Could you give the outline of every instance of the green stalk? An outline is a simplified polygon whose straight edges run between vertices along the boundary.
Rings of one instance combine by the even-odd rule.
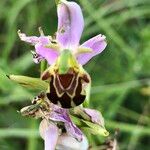
[[[28,145],[27,150],[36,150],[37,148],[37,137],[28,137]],[[36,120],[31,120],[31,122],[30,129],[33,130],[38,127],[36,126],[38,125]]]
[[[19,137],[20,139],[20,137],[24,138],[35,137],[39,137],[39,131],[37,129],[33,129],[21,128],[13,128],[15,129],[11,128],[2,128],[4,129],[0,129],[0,138],[6,138],[15,137]]]

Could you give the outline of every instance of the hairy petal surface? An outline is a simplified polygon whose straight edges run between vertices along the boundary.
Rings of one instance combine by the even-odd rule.
[[[77,3],[73,2],[68,2],[65,0],[60,0],[60,4],[58,4],[57,12],[58,14],[58,29],[57,33],[56,38],[60,44],[63,48],[69,48],[74,49],[79,45],[79,41],[84,27],[84,22],[82,12],[80,7]]]
[[[77,51],[77,59],[79,63],[83,65],[87,63],[91,58],[101,53],[105,48],[107,44],[106,42],[106,38],[105,36],[100,34],[101,35],[98,35],[90,39],[81,45],[80,48],[88,48],[92,50],[91,52],[83,53],[78,53]]]

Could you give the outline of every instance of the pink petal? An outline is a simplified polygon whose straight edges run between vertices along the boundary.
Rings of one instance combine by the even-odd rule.
[[[55,150],[55,149],[57,142],[59,134],[59,132],[57,126],[54,124],[50,123],[45,119],[44,121],[43,119],[40,125],[40,133],[42,137],[44,140],[45,150]]]
[[[96,123],[102,126],[103,128],[104,126],[104,118],[103,118],[101,113],[99,111],[92,109],[87,108],[83,108],[83,111],[89,116],[90,116],[92,122],[95,123]]]
[[[36,53],[38,54],[48,61],[48,65],[49,63],[50,65],[54,63],[58,57],[59,55],[58,51],[54,50],[50,48],[48,48],[44,45],[41,43],[37,44],[35,46]]]
[[[105,36],[100,34],[101,35],[98,35],[90,39],[81,45],[81,47],[89,48],[93,50],[92,52],[82,53],[78,53],[77,55],[77,59],[79,63],[83,65],[87,63],[91,58],[101,53],[105,48],[107,44],[105,39],[107,38]]]
[[[21,33],[20,29],[18,32],[18,34],[21,40],[30,44],[34,45],[38,43],[39,41],[39,37],[35,36],[26,36],[26,34],[25,33]]]
[[[40,36],[39,39],[39,41],[35,46],[36,53],[38,54],[48,61],[49,64],[53,64],[56,60],[59,55],[58,51],[51,48],[47,48],[46,46],[50,43],[49,37],[47,36]]]
[[[68,2],[65,0],[61,0],[57,10],[58,16],[58,30],[56,38],[60,44],[63,48],[75,48],[79,45],[79,41],[83,30],[84,24],[84,22],[82,12],[80,7],[77,3],[73,2]]]
[[[41,61],[39,60],[45,59],[47,60],[49,64],[53,64],[56,60],[59,55],[58,51],[51,48],[47,48],[46,46],[51,43],[50,42],[49,36],[42,36],[38,37],[34,36],[26,36],[26,34],[22,33],[19,31],[18,30],[18,34],[21,40],[26,42],[35,46],[35,50],[38,56],[39,57],[35,58],[33,56],[33,59],[35,63],[39,63]]]
[[[58,134],[59,136],[58,132],[58,128],[56,126],[51,124],[45,133],[45,150],[55,150],[56,142],[57,144]]]

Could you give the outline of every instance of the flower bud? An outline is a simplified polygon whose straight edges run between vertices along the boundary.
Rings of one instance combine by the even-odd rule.
[[[34,78],[25,76],[15,75],[7,75],[7,77],[11,80],[16,82],[25,87],[34,89],[38,89],[42,91],[46,91],[48,87],[48,84],[40,79],[38,78]]]

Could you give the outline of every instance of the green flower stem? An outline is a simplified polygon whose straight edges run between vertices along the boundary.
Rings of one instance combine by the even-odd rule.
[[[19,128],[13,128],[15,129],[10,128],[6,128],[4,129],[0,129],[0,138],[17,137],[27,138],[32,137],[39,137],[39,131],[37,129],[33,129]]]
[[[36,150],[37,148],[37,144],[38,140],[37,142],[37,137],[29,137],[28,140],[28,148],[26,149],[31,150]],[[45,71],[47,67],[47,63],[44,59],[42,62],[41,60],[40,67],[40,77],[44,71]],[[33,130],[37,128],[38,124],[37,125],[37,120],[33,119],[35,120],[31,120],[31,122],[30,129]],[[41,28],[39,28],[41,35],[43,31],[42,32]],[[32,108],[35,109],[34,107],[38,107],[40,105],[37,105]]]
[[[38,140],[37,142],[37,137],[29,137],[28,140],[28,148],[26,149],[31,150],[36,150],[37,148],[37,144]],[[38,124],[37,125],[37,120],[31,120],[31,122],[30,129],[33,130],[37,128]]]

